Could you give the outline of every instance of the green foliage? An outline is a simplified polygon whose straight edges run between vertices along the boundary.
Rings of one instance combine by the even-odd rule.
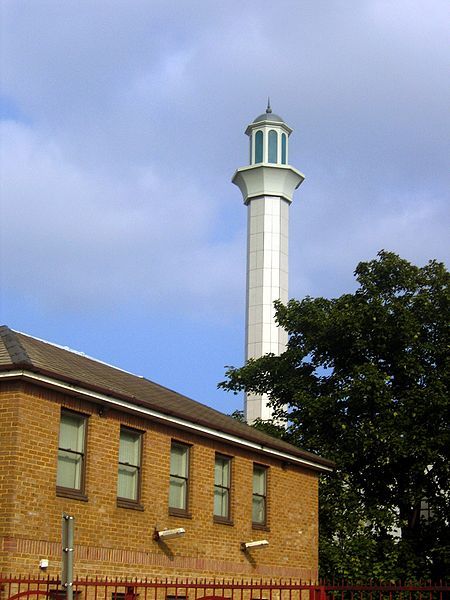
[[[228,416],[230,416],[238,421],[244,423],[245,421],[245,417],[244,412],[245,411],[236,409]]]
[[[278,416],[289,419],[281,437],[305,449],[336,461],[336,471],[330,476],[320,478],[320,564],[322,577],[343,576],[357,578],[445,578],[450,576],[449,407],[449,274],[442,263],[431,261],[421,269],[392,253],[381,251],[375,260],[360,263],[354,272],[359,285],[355,293],[332,299],[306,297],[303,301],[290,300],[287,305],[277,304],[277,322],[290,333],[287,350],[280,357],[269,355],[248,362],[242,369],[229,368],[221,387],[235,392],[243,390],[269,394]],[[424,513],[424,502],[428,502],[429,514]]]

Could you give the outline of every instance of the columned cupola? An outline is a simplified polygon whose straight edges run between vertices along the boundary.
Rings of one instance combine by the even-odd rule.
[[[279,116],[273,113],[269,101],[266,112],[257,117],[247,128],[245,133],[250,137],[250,165],[265,163],[281,165],[288,165],[288,138],[292,130]]]

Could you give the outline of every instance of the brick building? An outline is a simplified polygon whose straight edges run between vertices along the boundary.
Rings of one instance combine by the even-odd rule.
[[[330,461],[306,452],[263,433],[155,383],[58,346],[0,326],[0,572],[39,574],[39,559],[49,560],[48,575],[58,575],[61,564],[61,519],[64,512],[75,517],[75,575],[157,577],[227,577],[308,578],[316,576],[318,547],[318,475],[333,468]],[[186,534],[163,542],[154,532],[182,527]],[[243,551],[240,543],[265,539],[268,546]]]

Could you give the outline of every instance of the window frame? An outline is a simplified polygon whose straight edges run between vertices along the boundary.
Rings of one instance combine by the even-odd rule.
[[[269,531],[268,524],[268,496],[269,466],[259,463],[253,463],[252,478],[252,528],[255,529],[265,530]],[[263,498],[264,504],[264,520],[260,522],[255,522],[253,519],[253,500],[256,495],[259,498]],[[255,469],[261,469],[264,473],[264,493],[263,495],[255,493],[254,488],[254,479]]]
[[[62,418],[64,414],[70,415],[79,418],[83,423],[83,448],[82,452],[75,452],[80,455],[81,455],[82,459],[80,479],[80,488],[73,488],[62,486],[56,484],[56,496],[65,497],[78,500],[87,501],[86,488],[87,453],[88,421],[89,415],[75,411],[62,407],[60,415],[58,438],[57,469],[56,477],[58,480],[59,460],[59,451],[75,453],[73,451],[60,447],[60,439]]]
[[[233,457],[216,451],[214,459],[214,495],[217,486],[221,489],[226,489],[228,493],[227,510],[227,516],[225,517],[218,515],[214,514],[214,497],[213,500],[213,518],[214,522],[218,523],[227,524],[233,524],[231,512],[232,504],[231,505],[232,497],[232,489],[233,467]],[[216,485],[215,480],[215,467],[217,458],[227,461],[229,466],[229,476],[228,487]]]
[[[191,444],[174,439],[172,438],[170,448],[169,475],[169,495],[168,500],[169,504],[168,509],[169,515],[188,518],[192,518],[189,511],[190,505],[190,482],[191,460],[191,452],[192,446]],[[186,483],[185,507],[183,508],[174,507],[170,506],[170,489],[172,477],[183,479]],[[187,450],[187,456],[186,475],[184,478],[177,475],[172,475],[170,462],[171,464],[172,448],[181,447]]]
[[[120,425],[119,442],[119,446],[118,469],[117,476],[119,479],[119,468],[121,464],[129,464],[120,462],[120,435],[122,431],[128,431],[138,436],[139,442],[139,463],[136,467],[138,472],[137,497],[136,499],[125,498],[117,495],[116,501],[118,507],[125,508],[129,508],[139,510],[144,510],[144,509],[141,503],[142,479],[143,448],[144,444],[144,432],[140,430],[122,424]]]
[[[271,164],[278,164],[278,141],[279,137],[278,135],[278,131],[274,129],[269,129],[267,136],[267,162]]]
[[[254,164],[262,164],[264,161],[264,133],[262,129],[260,129],[255,132],[254,156]]]
[[[283,132],[281,135],[281,164],[286,165],[287,163],[287,135]]]

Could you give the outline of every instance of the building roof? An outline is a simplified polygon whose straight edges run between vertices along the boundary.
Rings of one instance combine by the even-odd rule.
[[[144,408],[222,433],[249,441],[261,446],[302,459],[319,470],[330,470],[333,466],[332,462],[314,454],[307,452],[258,430],[220,412],[140,376],[135,375],[79,353],[13,330],[5,326],[0,326],[0,379],[8,373],[20,377],[22,372],[31,373],[45,377],[48,386],[49,379],[69,384],[66,389],[70,392],[70,387],[90,391],[98,394],[97,399],[104,397],[126,401],[136,407]]]

